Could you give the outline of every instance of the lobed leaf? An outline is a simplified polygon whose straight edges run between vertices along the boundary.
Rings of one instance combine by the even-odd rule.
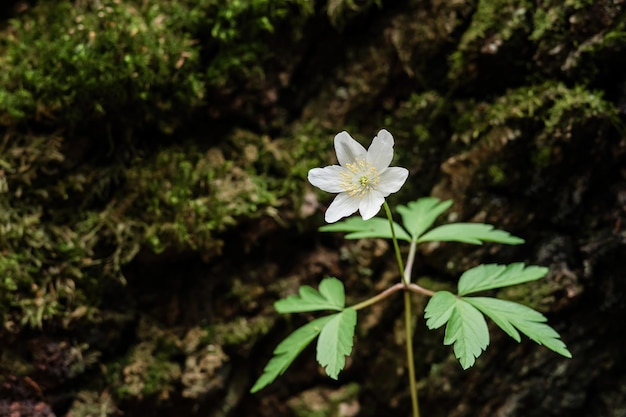
[[[437,291],[429,301],[425,309],[425,317],[427,321],[426,323],[429,329],[437,329],[447,323],[454,309],[457,298],[455,295],[447,291]]]
[[[402,216],[403,224],[406,229],[410,234],[413,239],[417,240],[434,222],[439,215],[440,215],[452,205],[452,200],[442,202],[438,199],[434,197],[425,197],[409,203],[405,206],[400,204],[397,208],[398,213]]]
[[[447,291],[439,291],[432,297],[425,309],[426,324],[431,330],[446,325],[444,344],[448,345],[453,344],[455,356],[459,361],[463,369],[467,369],[475,364],[475,360],[485,350],[489,343],[489,334],[487,325],[483,315],[480,311],[463,299],[458,297]]]
[[[274,351],[274,355],[264,369],[263,373],[255,383],[249,392],[253,393],[257,392],[271,383],[280,375],[284,373],[289,366],[308,344],[321,332],[324,327],[335,315],[331,315],[316,319],[299,328],[292,333],[279,344]]]
[[[319,287],[319,292],[325,299],[330,301],[334,305],[342,309],[345,305],[345,292],[343,283],[337,278],[329,277],[331,278],[326,278],[321,281]]]
[[[571,354],[560,338],[559,334],[551,327],[545,323],[547,320],[543,314],[528,307],[514,302],[494,298],[484,297],[468,297],[463,299],[471,304],[493,320],[501,329],[518,342],[521,340],[518,330],[540,345],[543,345],[564,357],[571,358]]]
[[[361,217],[355,216],[342,221],[320,227],[319,230],[323,232],[347,232],[346,239],[379,238],[391,239],[392,237],[388,219],[376,217],[364,221]],[[412,241],[404,228],[394,221],[394,230],[398,240]]]
[[[317,345],[317,353],[316,358],[318,362],[325,370],[330,378],[337,379],[339,372],[345,367],[345,357],[350,355],[353,345],[353,340],[356,323],[356,312],[353,308],[348,308],[339,313],[332,315],[329,321],[325,324],[320,333]]]
[[[523,244],[524,240],[505,231],[494,229],[494,226],[480,223],[454,223],[440,226],[431,230],[419,238],[417,242],[436,241],[451,241],[479,245],[485,242],[490,242],[514,245]]]
[[[532,266],[527,267],[522,263],[514,263],[509,265],[489,264],[480,265],[464,272],[460,278],[458,284],[458,291],[459,295],[464,295],[481,291],[509,286],[540,279],[546,275],[548,271],[546,267]]]
[[[333,277],[322,279],[319,287],[319,291],[307,285],[301,286],[297,295],[291,295],[284,299],[279,300],[274,303],[275,309],[280,313],[306,312],[324,310],[342,310],[345,305],[345,294],[344,287],[341,281]]]

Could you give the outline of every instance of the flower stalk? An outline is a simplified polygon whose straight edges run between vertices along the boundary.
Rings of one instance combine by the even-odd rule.
[[[412,311],[412,307],[410,293],[407,291],[404,292],[405,327],[407,364],[409,376],[409,385],[411,397],[412,411],[413,417],[419,417],[419,405],[416,381],[415,378],[415,371],[412,338],[413,340]],[[405,270],[395,232],[393,222],[391,211],[387,203],[385,201],[383,205],[390,224],[394,249],[399,269],[403,287],[406,288],[410,282],[410,277],[407,278],[407,272]],[[408,273],[410,275],[410,270]],[[412,259],[411,264],[412,267]]]

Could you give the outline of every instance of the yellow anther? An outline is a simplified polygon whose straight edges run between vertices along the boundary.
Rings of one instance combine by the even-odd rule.
[[[378,172],[375,167],[365,160],[360,159],[352,163],[347,163],[345,166],[346,170],[340,173],[342,188],[352,197],[363,197],[378,186],[380,180]]]

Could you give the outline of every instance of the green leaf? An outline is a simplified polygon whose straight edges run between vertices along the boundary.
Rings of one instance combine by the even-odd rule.
[[[548,271],[546,267],[532,266],[527,267],[522,263],[514,263],[509,265],[488,264],[480,265],[463,273],[458,282],[458,291],[459,295],[464,295],[481,291],[509,286],[540,279],[546,275]]]
[[[402,216],[403,224],[406,229],[410,234],[413,239],[417,240],[433,223],[439,215],[440,215],[452,205],[452,201],[450,200],[443,202],[436,198],[432,197],[425,197],[407,204],[406,206],[400,205],[397,208],[398,213]]]
[[[427,320],[427,326],[431,329],[437,329],[447,323],[455,307],[457,297],[453,294],[447,291],[438,291],[429,301],[425,309],[425,317]]]
[[[255,393],[273,382],[279,375],[283,374],[288,367],[312,340],[315,339],[324,327],[335,315],[331,315],[314,320],[299,328],[292,333],[279,344],[274,351],[274,356],[268,363],[264,369],[263,373],[251,388],[250,392]]]
[[[474,365],[475,361],[486,348],[489,343],[489,334],[487,325],[483,315],[475,308],[461,299],[458,299],[454,310],[446,327],[446,331],[444,340],[444,344],[449,345],[454,343],[454,351],[455,355],[459,360],[464,370]]]
[[[419,238],[417,242],[436,241],[451,241],[479,245],[485,242],[492,242],[513,245],[524,243],[523,239],[513,236],[505,231],[494,229],[494,226],[480,223],[455,223],[451,224],[443,225],[431,230]]]
[[[317,361],[325,370],[330,378],[337,379],[339,372],[345,367],[345,357],[350,355],[353,345],[353,340],[356,323],[356,311],[351,308],[347,308],[340,313],[334,314],[321,331],[317,345]]]
[[[487,325],[483,315],[480,311],[463,299],[458,297],[447,291],[439,291],[432,297],[425,309],[426,324],[431,329],[439,328],[447,323],[444,340],[444,344],[448,345],[453,344],[455,354],[463,369],[467,369],[475,364],[475,360],[485,350],[489,343],[489,334]]]
[[[297,295],[292,295],[284,299],[279,300],[274,303],[275,309],[280,313],[306,312],[324,310],[342,310],[345,305],[345,296],[344,287],[341,281],[332,277],[323,279],[319,286],[319,291],[307,285],[301,286]]]
[[[324,298],[328,300],[334,305],[342,309],[345,305],[345,292],[343,284],[340,280],[336,278],[330,277],[322,280],[319,286],[319,292]]]
[[[521,339],[517,330],[520,331],[538,344],[543,345],[564,357],[571,358],[572,356],[565,344],[561,341],[558,333],[551,327],[544,323],[548,320],[542,314],[528,307],[514,302],[492,298],[484,297],[468,297],[464,299],[489,317],[504,331],[519,343]]]
[[[320,227],[319,230],[323,232],[347,232],[346,239],[379,238],[391,239],[392,237],[388,219],[377,217],[372,218],[366,221],[360,217],[356,216],[336,223]],[[404,229],[398,223],[394,222],[394,229],[396,234],[396,238],[400,240],[411,241],[410,237]]]

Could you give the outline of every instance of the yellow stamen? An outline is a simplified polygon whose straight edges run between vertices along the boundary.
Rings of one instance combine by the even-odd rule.
[[[351,197],[357,197],[362,198],[377,187],[380,181],[379,173],[375,167],[365,160],[359,159],[352,163],[347,163],[345,166],[346,170],[341,173],[341,185],[344,191],[348,192]]]

